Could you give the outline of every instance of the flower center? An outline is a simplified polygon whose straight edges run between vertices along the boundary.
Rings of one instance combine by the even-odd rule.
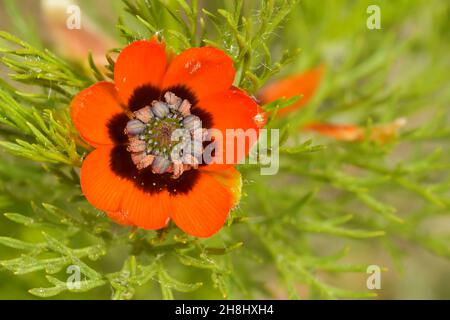
[[[172,173],[172,178],[178,178],[184,171],[197,168],[201,160],[203,149],[202,143],[191,139],[204,131],[200,118],[190,113],[191,103],[187,100],[183,100],[171,92],[167,91],[164,96],[165,101],[160,101],[154,100],[150,106],[146,106],[133,113],[133,119],[129,120],[126,126],[125,131],[129,139],[127,150],[131,153],[131,157],[133,162],[139,170],[146,168],[151,166],[153,173],[157,174]]]

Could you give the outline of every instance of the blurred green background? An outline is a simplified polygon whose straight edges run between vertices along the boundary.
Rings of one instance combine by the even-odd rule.
[[[366,124],[368,118],[381,122],[405,116],[408,120],[407,130],[416,130],[433,124],[437,116],[449,128],[450,84],[450,2],[437,0],[360,1],[346,0],[303,0],[292,11],[283,28],[276,30],[270,49],[276,54],[287,48],[302,48],[302,54],[282,73],[287,74],[326,64],[327,72],[319,93],[311,105],[312,114],[321,121]],[[345,259],[346,263],[376,264],[387,268],[382,277],[382,289],[376,291],[381,299],[450,299],[450,254],[449,241],[434,245],[430,239],[424,240],[397,238],[393,248],[382,241],[358,240],[315,234],[308,237],[308,242],[318,256],[333,252],[344,246],[351,248],[351,252]],[[391,184],[384,190],[376,191],[380,199],[396,207],[400,216],[407,217],[414,212],[422,210],[431,217],[422,227],[431,236],[436,235],[448,240],[450,235],[448,166],[450,162],[448,129],[441,137],[416,140],[407,138],[388,155],[388,166],[406,159],[422,160],[439,146],[442,150],[444,168],[422,178],[429,182],[440,181],[440,194],[448,206],[437,210],[427,208],[416,193],[404,192]],[[30,201],[65,204],[67,195],[77,196],[77,191],[60,182],[40,165],[27,160],[20,160],[0,150],[0,211],[30,214]],[[65,50],[58,35],[47,27],[51,18],[42,8],[40,1],[32,0],[11,1],[0,0],[0,28],[24,39],[37,46],[48,48],[71,60],[78,58]],[[83,17],[98,25],[95,30],[106,38],[105,43],[123,43],[115,27],[118,16],[123,13],[122,1],[78,1]],[[36,299],[27,291],[32,288],[49,286],[43,271],[17,276],[0,268],[0,299]],[[337,287],[364,291],[367,276],[364,272],[339,274],[322,272],[319,276]],[[267,176],[265,182],[275,186],[296,185],[285,196],[274,200],[281,203],[288,197],[299,197],[316,185],[286,174],[272,180]],[[17,238],[31,242],[40,237],[40,231],[15,224],[0,216],[0,235]],[[280,289],[273,268],[264,264],[264,271],[255,272],[255,277],[272,295],[255,297],[287,298],[286,293]],[[352,157],[360,157],[358,147],[337,145],[304,160],[326,165],[333,157],[333,151],[344,147]],[[64,299],[109,299],[111,292],[107,285],[85,293],[65,293],[57,297]],[[104,270],[111,271],[120,269],[127,254],[118,247],[116,252],[95,263]],[[335,200],[335,191],[330,188],[321,199],[325,204],[352,211],[356,214],[365,212],[361,204],[343,204]],[[377,4],[381,10],[381,30],[369,30],[366,26],[367,6]],[[173,267],[172,272],[184,280],[208,282],[208,276],[195,271]],[[205,285],[194,293],[177,295],[181,298],[220,298],[219,292]],[[155,299],[159,296],[156,282],[137,291],[136,298]],[[249,185],[246,190],[247,196],[255,199],[244,201],[243,210],[258,211],[258,198],[252,196],[259,191]],[[18,251],[1,246],[0,261],[18,257]],[[213,12],[223,4],[217,1],[200,1],[200,5]],[[250,15],[257,19],[257,11],[253,10],[258,1],[244,1]],[[0,78],[7,79],[8,70],[0,65]],[[313,136],[315,142],[334,143],[319,136]],[[392,88],[380,99],[374,92]],[[308,289],[300,283],[295,287],[302,294]],[[361,81],[359,74],[370,74]],[[80,238],[80,246],[89,239]],[[358,108],[349,107],[355,100]],[[356,173],[349,166],[347,172]],[[87,54],[78,59],[86,60]],[[245,241],[253,241],[250,236]]]

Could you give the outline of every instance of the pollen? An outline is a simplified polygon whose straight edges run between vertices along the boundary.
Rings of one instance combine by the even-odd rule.
[[[131,154],[131,159],[139,171],[151,166],[151,169],[154,174],[159,174],[172,173],[172,178],[177,179],[186,171],[192,169],[197,169],[202,157],[203,152],[202,141],[195,141],[198,136],[203,137],[203,134],[197,134],[207,130],[202,127],[202,122],[198,116],[191,114],[191,105],[188,100],[184,100],[178,97],[169,91],[164,94],[164,101],[154,100],[150,106],[146,106],[134,112],[131,119],[126,125],[124,132],[128,137],[128,145],[127,149]]]

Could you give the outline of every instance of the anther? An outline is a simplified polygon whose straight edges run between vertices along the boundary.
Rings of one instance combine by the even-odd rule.
[[[168,169],[171,163],[169,160],[161,156],[156,156],[152,164],[152,172],[157,174],[161,174],[165,173]]]
[[[163,102],[159,101],[153,101],[152,104],[152,111],[155,116],[161,119],[162,119],[169,113],[169,109],[167,104]]]
[[[132,135],[137,135],[141,133],[145,130],[145,124],[139,120],[135,119],[128,121],[125,130],[125,134]]]
[[[173,109],[177,110],[182,102],[182,99],[178,97],[173,93],[169,91],[167,91],[164,96],[165,99],[170,108]]]
[[[186,117],[192,113],[190,113],[191,105],[188,100],[183,100],[183,101],[179,107],[178,109],[183,116],[184,117]]]
[[[184,118],[182,124],[183,122],[184,127],[189,130],[194,130],[200,128],[201,128],[201,121],[198,116],[192,115],[188,115],[188,116]]]
[[[203,147],[202,143],[208,135],[208,130],[202,128],[202,123],[199,117],[191,114],[191,105],[189,101],[181,99],[171,92],[166,92],[164,96],[166,102],[160,101],[152,101],[151,106],[146,106],[129,115],[136,117],[127,123],[125,131],[129,136],[129,143],[127,149],[131,154],[131,158],[139,171],[150,166],[153,173],[158,174],[170,173],[174,179],[179,178],[185,171],[197,168],[202,159]],[[181,129],[181,134],[174,131]],[[194,141],[191,140],[194,135]]]
[[[151,165],[154,159],[154,157],[153,155],[149,155],[143,152],[139,152],[141,153],[132,153],[131,158],[133,162],[136,166],[138,170],[141,170]]]
[[[172,178],[176,179],[180,177],[183,174],[184,170],[184,166],[182,162],[178,160],[174,161],[173,162],[173,173]]]
[[[131,141],[130,142],[127,148],[128,151],[131,152],[141,152],[146,150],[146,146],[147,146],[146,142],[142,140],[134,138],[133,138],[129,140]]]
[[[153,162],[155,158],[155,156],[151,155],[147,155],[136,165],[138,170],[141,170],[151,165],[152,165]]]
[[[133,153],[131,154],[131,158],[133,162],[133,163],[137,165],[139,163],[144,159],[145,155],[145,153],[141,152],[139,153]]]
[[[145,106],[145,107],[138,110],[134,112],[135,117],[144,123],[148,123],[153,117],[153,114],[150,106]]]

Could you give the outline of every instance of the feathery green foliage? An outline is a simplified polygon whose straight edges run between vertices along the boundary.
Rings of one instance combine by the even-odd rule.
[[[235,84],[255,95],[266,82],[323,63],[327,70],[317,95],[309,104],[285,117],[279,117],[277,111],[291,105],[303,96],[277,101],[262,107],[272,114],[268,126],[281,130],[280,169],[276,176],[260,176],[260,165],[239,165],[244,181],[244,196],[238,208],[231,212],[226,227],[210,239],[198,239],[188,236],[172,225],[158,232],[132,229],[116,225],[86,202],[80,191],[78,167],[89,150],[71,124],[68,107],[73,96],[96,80],[111,77],[115,61],[109,56],[108,73],[89,58],[89,70],[82,69],[64,60],[31,39],[22,40],[6,32],[0,32],[0,60],[10,77],[0,80],[0,141],[2,160],[0,164],[0,206],[5,213],[0,220],[1,244],[0,269],[28,279],[18,286],[39,297],[98,298],[110,297],[114,299],[149,298],[324,298],[328,299],[371,297],[377,295],[365,287],[367,265],[390,263],[376,255],[379,250],[385,251],[400,270],[406,248],[422,248],[438,256],[450,259],[450,239],[448,231],[436,232],[441,220],[448,224],[450,197],[449,109],[450,95],[448,50],[450,45],[448,30],[450,5],[443,1],[412,1],[380,2],[383,30],[367,30],[366,23],[368,1],[340,1],[284,0],[246,1],[124,0],[122,5],[115,4],[119,17],[116,29],[125,43],[155,35],[166,40],[167,46],[178,53],[190,47],[210,45],[223,49],[232,57],[237,71]],[[302,125],[315,121],[354,123],[363,126],[368,133],[377,125],[391,122],[399,118],[407,118],[408,126],[386,144],[368,140],[354,143],[339,142],[298,130]],[[67,280],[72,265],[80,267],[81,283],[73,288]],[[349,286],[335,277],[359,273],[362,282]],[[18,15],[16,8],[8,1],[10,15]],[[16,27],[27,22],[16,19]],[[1,279],[15,279],[4,273]],[[111,48],[111,56],[120,49]]]

